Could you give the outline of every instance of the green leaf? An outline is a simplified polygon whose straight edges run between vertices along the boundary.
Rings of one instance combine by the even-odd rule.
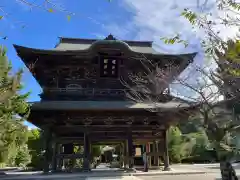
[[[170,39],[170,44],[174,44],[175,43],[175,39]]]
[[[48,9],[48,12],[53,13],[54,12],[52,8]]]
[[[71,16],[69,15],[67,15],[67,20],[70,21],[71,20]]]
[[[191,24],[195,24],[197,19],[197,15],[193,12],[187,9],[185,9],[181,14],[181,16],[185,17]]]
[[[4,16],[0,16],[0,20],[2,20]]]

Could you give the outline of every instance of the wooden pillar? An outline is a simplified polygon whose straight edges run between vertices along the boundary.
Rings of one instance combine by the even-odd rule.
[[[52,143],[52,153],[53,151],[52,156],[52,170],[55,171],[57,170],[57,157],[56,157],[58,149],[57,151],[57,144],[54,140]]]
[[[89,135],[86,131],[84,135],[84,154],[83,167],[84,171],[88,171],[92,170],[90,168],[90,142]]]
[[[120,165],[120,168],[123,168],[124,166],[124,148],[123,143],[120,143],[120,156],[119,154],[120,158],[119,161]]]
[[[60,158],[56,158],[56,168],[58,170],[56,171],[61,170],[62,166],[61,165],[61,159]],[[61,152],[61,145],[62,144],[56,143],[56,155],[57,157],[60,153],[61,155],[62,150]]]
[[[150,153],[150,145],[147,141],[146,146],[146,152],[147,154]],[[149,155],[147,155],[147,159],[148,167],[151,167],[151,159]]]
[[[142,156],[144,151],[145,152],[146,152],[146,148],[145,144],[142,144],[141,146]]]
[[[158,166],[158,162],[157,149],[157,144],[155,140],[153,143],[153,149],[154,157],[153,155],[154,159],[154,164],[152,165],[157,166]]]
[[[64,150],[64,154],[72,155],[74,152],[74,148],[73,143],[66,143],[68,144],[63,144]],[[65,162],[69,163],[68,164],[68,168],[71,172],[73,168],[72,165],[72,161],[73,159],[72,158],[68,159],[67,160],[66,162],[64,158],[63,157],[64,165],[65,167]]]
[[[164,171],[168,171],[171,170],[169,165],[169,161],[168,146],[168,139],[167,134],[168,130],[166,130],[168,129],[164,130],[163,135],[164,141],[163,139],[164,154]]]
[[[52,152],[51,151],[52,145],[51,144],[52,134],[50,133],[50,129],[49,127],[45,127],[43,130],[43,135],[45,140],[44,149],[45,147],[44,160],[44,173],[48,173],[50,169],[51,159],[52,156],[51,155]]]
[[[133,144],[132,133],[130,130],[128,133],[128,160],[129,168],[133,168]]]
[[[152,166],[152,156],[150,155],[148,156],[149,160],[148,163],[149,161],[149,168],[153,167]],[[148,143],[149,149],[150,154],[152,151],[151,147],[151,143],[150,142]]]
[[[128,152],[127,147],[127,140],[124,140],[123,147],[123,158],[124,156],[123,162],[124,168],[127,168],[128,161],[127,160],[127,156]]]
[[[160,159],[159,155],[160,151],[159,145],[159,141],[156,141],[156,150],[157,156],[156,157],[157,161],[156,159],[157,163],[157,167],[161,166],[160,165]]]
[[[63,158],[58,158],[57,162],[58,160],[58,169],[61,170],[63,169],[64,163]],[[59,150],[58,148],[59,153],[57,154],[62,154],[63,152],[63,144],[58,144],[58,146]]]

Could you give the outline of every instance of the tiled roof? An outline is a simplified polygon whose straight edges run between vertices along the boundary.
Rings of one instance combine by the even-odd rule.
[[[86,50],[91,47],[91,45],[97,42],[111,42],[124,43],[129,46],[130,49],[135,52],[143,53],[160,54],[152,48],[152,41],[128,41],[108,40],[90,39],[83,39],[65,38],[60,38],[60,43],[56,45],[56,46],[54,50],[59,50],[63,51],[72,50]]]

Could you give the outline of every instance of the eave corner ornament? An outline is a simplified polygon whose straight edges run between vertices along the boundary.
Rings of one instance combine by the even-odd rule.
[[[84,119],[83,122],[84,125],[87,126],[92,124],[92,118],[88,117]]]
[[[126,121],[127,126],[128,125],[132,125],[134,121],[134,117],[128,117]]]
[[[105,119],[104,122],[105,124],[109,126],[113,124],[113,118],[111,117],[109,117]]]
[[[144,125],[149,125],[150,121],[149,123],[149,118],[147,116],[146,119],[145,117],[143,121]]]

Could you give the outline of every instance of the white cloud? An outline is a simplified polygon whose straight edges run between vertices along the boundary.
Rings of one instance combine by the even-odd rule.
[[[154,41],[154,48],[163,53],[177,53],[198,52],[197,56],[194,60],[194,64],[185,71],[182,75],[186,74],[190,72],[192,76],[190,81],[194,82],[199,75],[195,72],[193,72],[196,66],[202,67],[206,62],[204,61],[205,57],[201,46],[200,41],[205,35],[204,31],[197,29],[193,29],[191,24],[183,17],[182,18],[181,13],[186,7],[197,13],[211,12],[215,18],[220,16],[222,17],[226,14],[220,11],[219,11],[216,5],[216,0],[145,0],[123,0],[121,5],[127,10],[131,12],[132,16],[124,22],[126,25],[123,24],[113,23],[107,26],[108,31],[112,32],[120,39],[124,39],[129,38],[129,35],[135,35],[130,39],[143,40],[150,40]],[[183,39],[188,41],[189,45],[186,49],[182,44],[171,45],[167,45],[163,43],[160,39],[162,37],[172,37],[176,35],[176,34],[180,34]],[[238,30],[237,26],[228,28],[223,25],[217,25],[215,28],[216,31],[220,30],[220,36],[224,38],[236,36],[235,35]],[[181,87],[177,89],[183,89]]]
[[[204,36],[203,32],[198,31],[197,33],[193,31],[190,24],[184,18],[180,16],[181,12],[186,8],[188,8],[197,13],[212,12],[213,17],[221,16],[222,17],[226,14],[218,10],[216,4],[216,0],[171,0],[167,1],[163,0],[124,0],[124,7],[133,13],[132,19],[130,20],[139,30],[135,37],[138,39],[151,39],[158,40],[160,36],[171,36],[177,33],[179,33],[186,39],[190,41],[194,44],[198,41],[198,38]],[[215,28],[221,30],[221,35],[225,37],[226,36],[231,36],[236,33],[236,28],[229,29],[224,26],[219,26],[219,25]]]
[[[201,53],[200,39],[204,37],[204,32],[200,30],[193,29],[191,24],[183,17],[182,18],[181,13],[186,7],[197,13],[201,13],[210,12],[213,14],[213,17],[222,17],[226,14],[221,11],[219,11],[216,5],[216,0],[149,0],[123,0],[121,5],[127,10],[131,12],[131,16],[127,19],[126,19],[124,24],[117,21],[113,22],[106,26],[108,32],[113,32],[118,38],[123,39],[129,38],[129,35],[134,36],[130,39],[145,40],[152,40],[158,45],[154,47],[161,52],[172,53],[189,52],[196,51]],[[172,37],[177,34],[180,34],[182,38],[189,42],[189,46],[186,48],[182,45],[169,45],[167,46],[163,44],[160,39],[162,37]],[[220,30],[220,35],[225,38],[234,36],[239,29],[235,27],[228,28],[223,25],[217,25],[215,28],[216,31]]]

